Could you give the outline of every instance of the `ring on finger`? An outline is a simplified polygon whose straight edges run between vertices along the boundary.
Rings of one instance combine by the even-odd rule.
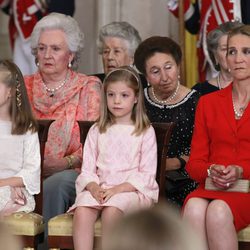
[[[230,183],[228,183],[225,185],[229,188],[230,187]]]

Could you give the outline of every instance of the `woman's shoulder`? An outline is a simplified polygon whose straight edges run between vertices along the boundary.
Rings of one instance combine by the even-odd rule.
[[[178,104],[181,105],[185,104],[186,106],[187,104],[188,103],[193,103],[195,106],[198,101],[200,97],[201,96],[199,92],[193,89],[188,88],[184,86],[185,89],[184,90],[183,95],[181,99]]]
[[[36,75],[38,75],[38,73],[36,73],[29,75],[25,75],[24,78],[25,83],[26,87],[27,88],[32,87],[34,80]]]
[[[225,88],[208,94],[202,96],[199,101],[199,104],[202,105],[206,106],[208,108],[214,106],[218,106],[218,102],[220,102],[222,100],[228,100],[227,98],[225,99],[225,97],[230,97],[232,94],[232,85],[230,85]]]
[[[202,95],[208,94],[218,90],[220,89],[216,86],[212,84],[208,81],[207,80],[205,81],[200,83],[196,83],[192,88],[192,89],[196,90]]]
[[[81,82],[85,85],[94,84],[101,85],[101,80],[96,76],[92,76],[77,72],[73,73],[76,75],[80,82]]]

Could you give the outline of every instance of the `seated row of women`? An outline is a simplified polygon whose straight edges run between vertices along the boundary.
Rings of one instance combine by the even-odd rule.
[[[76,21],[70,16],[52,13],[44,17],[36,24],[31,37],[31,48],[39,70],[34,74],[23,78],[19,70],[13,63],[6,61],[0,62],[0,84],[2,96],[0,118],[3,129],[1,147],[1,153],[6,162],[2,165],[6,172],[2,177],[1,191],[6,199],[1,205],[2,214],[17,211],[30,211],[35,207],[31,196],[39,191],[37,179],[39,175],[39,150],[35,119],[53,119],[45,151],[44,170],[44,208],[43,215],[46,221],[52,217],[68,210],[75,212],[74,225],[74,241],[76,249],[82,249],[82,241],[81,232],[91,226],[102,210],[104,224],[108,228],[111,221],[135,207],[148,206],[157,200],[157,186],[155,182],[156,160],[155,136],[149,122],[175,122],[175,126],[168,149],[166,167],[166,178],[166,197],[168,201],[180,207],[185,203],[183,214],[197,230],[209,248],[230,249],[237,244],[236,232],[250,223],[248,212],[249,195],[224,192],[240,178],[249,178],[249,157],[247,153],[250,146],[250,136],[248,131],[249,99],[248,81],[250,77],[249,70],[250,26],[239,25],[226,35],[227,47],[221,45],[214,49],[215,61],[220,64],[222,70],[216,81],[220,89],[222,85],[222,72],[226,71],[220,50],[228,52],[225,56],[232,83],[222,90],[200,98],[200,94],[196,90],[191,90],[181,84],[180,67],[182,56],[180,46],[170,38],[155,36],[141,42],[136,32],[138,44],[134,45],[134,55],[127,46],[127,54],[123,46],[129,44],[127,39],[103,32],[101,52],[104,59],[105,77],[102,84],[98,77],[85,75],[75,71],[83,45],[83,35]],[[98,123],[91,128],[83,152],[80,142],[77,120],[95,121],[99,118]],[[220,191],[212,192],[204,189],[204,182],[207,175],[207,168],[215,186],[220,187]],[[128,58],[126,64],[134,63],[137,69],[143,74],[144,78],[131,67],[120,67],[119,61],[121,57]],[[10,161],[13,157],[7,151],[6,143],[19,152],[15,156],[15,162]],[[89,243],[86,249],[90,249],[93,243],[91,230],[84,241]],[[173,181],[172,174],[180,179],[178,188],[169,187]],[[223,232],[224,240],[218,237],[217,231]],[[143,85],[141,79],[146,79],[147,85]]]

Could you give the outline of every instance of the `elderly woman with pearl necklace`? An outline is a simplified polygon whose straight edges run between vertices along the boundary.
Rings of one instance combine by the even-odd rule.
[[[194,122],[195,109],[199,98],[199,94],[195,90],[191,90],[184,86],[180,82],[180,66],[182,55],[181,50],[179,45],[171,39],[167,37],[154,36],[147,39],[140,44],[135,53],[134,59],[137,69],[144,74],[148,82],[149,86],[144,89],[145,101],[146,110],[150,120],[153,122],[175,122],[176,124],[171,138],[167,155],[168,157],[166,164],[166,173],[174,172],[179,176],[185,178],[188,176],[184,166],[189,157],[191,140]],[[166,185],[166,196],[169,201],[181,207],[187,194],[196,188],[196,183],[190,179],[186,179],[183,183],[182,187],[178,190],[170,190]]]
[[[38,119],[51,119],[55,121],[50,126],[48,139],[45,150],[44,171],[43,170],[44,180],[43,191],[44,197],[43,210],[43,214],[46,221],[55,216],[64,213],[75,202],[75,181],[80,170],[82,159],[82,147],[80,143],[80,135],[77,120],[96,120],[99,116],[100,91],[101,85],[100,80],[96,77],[84,75],[75,71],[83,48],[84,37],[77,22],[71,17],[63,14],[55,13],[51,13],[40,20],[36,25],[31,35],[31,47],[38,69],[37,73],[25,77],[25,81],[29,98],[31,103],[34,115]]]

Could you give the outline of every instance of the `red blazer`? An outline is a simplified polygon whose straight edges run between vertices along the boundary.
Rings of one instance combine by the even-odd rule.
[[[194,131],[191,146],[191,151],[190,158],[187,165],[187,170],[191,177],[200,183],[204,183],[204,181],[207,176],[207,170],[211,164],[222,164],[226,165],[231,164],[236,164],[244,168],[243,177],[250,179],[250,107],[248,106],[243,116],[240,120],[235,120],[232,101],[232,84],[224,89],[201,97],[197,106]]]

